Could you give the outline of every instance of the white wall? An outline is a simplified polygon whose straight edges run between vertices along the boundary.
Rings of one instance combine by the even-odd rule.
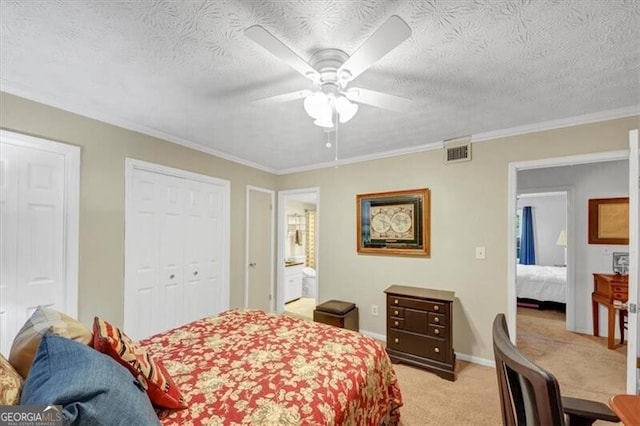
[[[560,194],[556,193],[551,195],[536,195],[520,194],[517,203],[517,208],[520,209],[525,206],[531,206],[532,210],[536,264],[548,266],[561,265],[565,265],[565,246],[557,246],[556,242],[560,232],[566,228],[566,214],[567,208],[566,201],[566,197],[564,193]]]
[[[535,188],[571,187],[574,203],[572,217],[568,218],[568,232],[574,232],[574,251],[573,262],[575,282],[575,323],[576,331],[588,334],[592,334],[591,293],[593,289],[593,273],[612,273],[612,252],[628,252],[628,246],[612,245],[588,245],[588,200],[594,198],[604,198],[628,196],[628,161],[613,161],[609,162],[519,171],[518,176],[518,191],[537,189]],[[606,309],[600,307],[600,336],[606,336]]]

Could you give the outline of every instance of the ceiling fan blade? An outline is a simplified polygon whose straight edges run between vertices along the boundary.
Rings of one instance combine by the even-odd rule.
[[[370,105],[381,108],[399,112],[406,112],[410,107],[412,103],[410,99],[361,88],[350,88],[345,94],[347,98],[353,101]]]
[[[297,91],[265,98],[257,100],[252,102],[252,104],[265,106],[289,102],[305,98],[312,92],[309,90],[303,90],[301,91]]]
[[[345,81],[351,81],[397,46],[410,37],[412,30],[399,16],[393,15],[372,34],[345,62],[338,70],[338,76],[346,75]],[[345,69],[349,73],[344,73]]]
[[[312,80],[318,80],[319,76],[318,72],[299,56],[283,43],[260,25],[255,25],[246,29],[244,32],[247,37],[286,63],[304,76]]]

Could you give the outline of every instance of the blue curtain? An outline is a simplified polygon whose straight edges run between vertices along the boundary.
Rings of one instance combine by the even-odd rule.
[[[532,216],[532,206],[525,206],[522,211],[521,226],[521,234],[520,253],[519,264],[532,265],[536,264],[535,258],[534,235]]]

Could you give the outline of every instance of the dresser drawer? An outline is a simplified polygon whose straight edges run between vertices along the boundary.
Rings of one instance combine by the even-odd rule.
[[[416,298],[410,298],[392,295],[388,295],[388,307],[402,307],[441,313],[446,314],[448,310],[448,304],[436,301],[415,299]]]
[[[404,309],[399,307],[393,306],[389,306],[388,311],[389,318],[390,317],[404,318]]]
[[[446,327],[431,325],[429,325],[428,328],[427,335],[435,337],[443,338],[444,339],[448,338],[448,328]]]
[[[628,293],[624,292],[625,293],[613,293],[612,296],[613,299],[616,300],[620,301],[625,302],[628,300]]]
[[[612,292],[615,293],[623,293],[627,294],[628,292],[628,286],[616,285],[612,285]]]
[[[404,330],[422,334],[427,334],[428,318],[428,312],[409,308],[404,308]]]
[[[387,341],[388,348],[443,362],[446,360],[445,343],[443,339],[430,337],[397,330],[390,330]]]
[[[400,329],[404,329],[404,319],[398,318],[389,318],[388,321],[388,323],[391,328]]]
[[[431,324],[435,325],[446,326],[447,324],[447,316],[442,314],[438,314],[429,312],[428,315],[428,323]]]

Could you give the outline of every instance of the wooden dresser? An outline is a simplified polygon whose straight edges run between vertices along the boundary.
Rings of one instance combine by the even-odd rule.
[[[594,290],[592,296],[593,336],[599,336],[599,312],[598,305],[602,304],[606,306],[608,311],[608,321],[607,336],[609,349],[615,349],[615,343],[614,339],[615,331],[615,322],[616,310],[614,302],[626,303],[628,300],[628,275],[594,273]],[[621,334],[624,331],[620,330]]]
[[[387,297],[387,352],[392,362],[404,363],[434,372],[441,377],[451,381],[455,381],[455,354],[452,346],[453,332],[453,306],[454,296],[453,292],[397,285],[393,285],[385,290]]]

